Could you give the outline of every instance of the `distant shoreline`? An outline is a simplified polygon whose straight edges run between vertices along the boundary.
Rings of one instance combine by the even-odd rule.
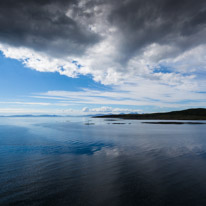
[[[206,120],[206,109],[202,108],[198,108],[196,109],[189,109],[185,110],[168,112],[164,113],[156,113],[138,114],[118,114],[95,116],[92,118],[116,118],[134,120]]]
[[[200,124],[206,124],[206,123],[202,122],[141,122],[144,124],[174,124],[176,125],[189,124],[195,125]]]

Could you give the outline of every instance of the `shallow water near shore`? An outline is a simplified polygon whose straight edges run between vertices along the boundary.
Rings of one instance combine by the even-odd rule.
[[[146,205],[150,206],[161,205],[206,205],[206,124],[144,124],[139,120],[118,120],[114,123],[103,119],[58,117],[48,118],[38,117],[28,118],[11,118],[1,117],[0,123],[0,205],[107,205]],[[206,121],[197,121],[205,123]]]

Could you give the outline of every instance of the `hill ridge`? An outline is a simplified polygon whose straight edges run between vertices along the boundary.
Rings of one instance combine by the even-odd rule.
[[[142,119],[148,120],[152,119],[161,120],[206,120],[206,109],[204,108],[191,108],[193,109],[188,109],[184,110],[167,112],[150,113],[140,114],[120,114],[106,115],[96,116],[93,118],[113,118],[130,119],[137,119],[144,120]]]

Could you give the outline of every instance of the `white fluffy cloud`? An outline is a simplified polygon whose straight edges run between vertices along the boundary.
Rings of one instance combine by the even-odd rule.
[[[84,112],[89,113],[113,113],[113,114],[118,113],[116,114],[123,113],[137,113],[141,111],[141,110],[130,109],[118,108],[109,107],[103,106],[105,107],[93,108],[89,108],[85,107],[81,110]]]

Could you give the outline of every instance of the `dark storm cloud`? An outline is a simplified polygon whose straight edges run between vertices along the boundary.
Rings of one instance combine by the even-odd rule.
[[[67,11],[71,5],[77,2],[74,0],[30,0],[5,0],[7,1],[0,0],[0,41],[15,46],[25,46],[39,51],[43,51],[48,53],[52,55],[71,55],[69,54],[79,55],[89,46],[97,42],[99,39],[98,35],[93,33],[83,26],[78,24],[73,20],[66,15]]]
[[[145,46],[154,43],[174,45],[178,47],[182,51],[186,49],[206,42],[205,31],[206,17],[206,0],[148,0],[125,0],[120,4],[116,1],[113,5],[113,9],[108,18],[111,24],[119,28],[121,36],[121,42],[120,49],[127,54],[126,57],[128,58]]]
[[[15,46],[24,46],[32,48],[54,55],[80,55],[89,47],[101,41],[101,33],[97,34],[89,30],[88,25],[84,25],[65,15],[69,8],[73,10],[78,19],[84,18],[88,18],[88,22],[95,22],[95,14],[83,11],[88,9],[92,10],[97,6],[107,5],[109,13],[105,17],[110,25],[116,27],[118,31],[114,34],[118,40],[117,50],[122,54],[120,61],[124,62],[139,52],[148,45],[155,43],[169,45],[173,45],[182,51],[200,44],[205,43],[206,5],[206,0],[125,0],[121,1],[113,0],[88,0],[81,9],[78,4],[82,0],[41,0],[0,0],[0,41]]]

